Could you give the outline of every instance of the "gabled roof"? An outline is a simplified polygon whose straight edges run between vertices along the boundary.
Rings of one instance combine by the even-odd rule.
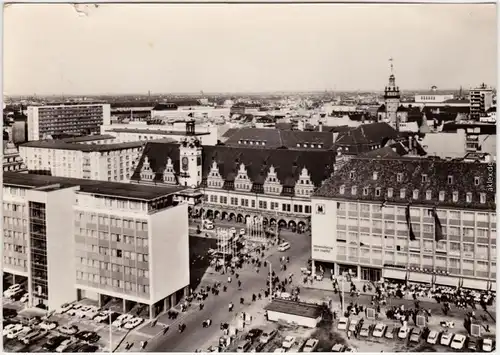
[[[336,141],[336,145],[364,145],[368,144],[381,143],[390,139],[395,139],[399,137],[398,132],[388,124],[384,122],[378,122],[374,123],[364,124],[343,133],[340,133]]]
[[[217,164],[220,174],[225,181],[233,182],[241,163],[245,165],[250,180],[255,184],[263,184],[271,166],[275,168],[279,181],[286,187],[293,187],[301,172],[305,166],[311,176],[312,182],[317,186],[332,173],[335,156],[331,151],[320,150],[314,151],[305,151],[282,149],[255,149],[243,147],[239,148],[220,146],[203,146],[202,153],[202,178],[206,179],[212,167],[214,160]],[[161,181],[169,157],[172,161],[175,173],[179,174],[179,145],[174,143],[163,143],[149,142],[146,146],[131,180],[140,180],[140,173],[146,156],[149,160],[150,166],[155,174],[155,181]]]
[[[402,156],[396,152],[392,147],[387,146],[382,148],[360,154],[360,156],[364,157],[377,158],[394,158]]]
[[[342,167],[315,192],[314,196],[319,197],[359,200],[364,201],[384,201],[398,203],[405,205],[410,202],[415,205],[441,206],[487,210],[495,210],[495,188],[492,192],[488,185],[488,174],[495,175],[496,167],[493,163],[493,168],[489,174],[489,164],[470,162],[443,160],[434,158],[420,158],[378,159],[355,157]],[[486,194],[486,203],[480,203],[480,193]],[[393,188],[393,197],[387,197],[387,188]],[[472,193],[472,202],[466,202],[466,193]],[[439,201],[439,191],[445,192],[444,201]],[[350,191],[352,186],[357,186],[357,193],[353,196]],[[400,191],[403,187],[407,193],[404,198],[400,198]],[[413,190],[419,190],[418,198],[413,200]],[[458,199],[455,203],[452,198],[454,192],[458,192]],[[426,194],[427,190],[432,192],[431,199],[427,201]],[[380,195],[376,197],[376,188],[380,188]],[[374,171],[378,174],[377,179],[373,180]],[[452,176],[452,183],[448,183],[448,176]],[[344,194],[340,192],[340,186],[344,186]],[[480,178],[478,186],[475,182],[476,177]],[[363,188],[368,188],[367,195],[364,194]],[[425,183],[422,178],[423,174],[427,175]],[[397,178],[398,174],[402,174],[399,182]],[[493,182],[496,176],[492,176]]]

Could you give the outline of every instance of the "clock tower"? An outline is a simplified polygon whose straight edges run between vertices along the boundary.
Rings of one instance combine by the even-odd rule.
[[[202,181],[202,147],[198,139],[196,139],[182,141],[179,150],[180,157],[179,164],[180,164],[179,171],[179,181],[180,185],[194,188],[199,186]]]
[[[400,103],[400,94],[399,87],[395,83],[395,77],[393,73],[393,69],[392,58],[390,60],[391,74],[389,78],[389,82],[384,91],[385,109],[386,109],[385,116],[386,121],[398,131],[399,131],[399,119],[397,116],[397,111],[399,107]]]

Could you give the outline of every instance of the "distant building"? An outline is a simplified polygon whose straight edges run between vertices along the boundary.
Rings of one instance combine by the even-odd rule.
[[[480,120],[481,117],[486,116],[488,111],[493,105],[493,89],[489,88],[484,84],[483,84],[477,88],[471,89],[469,93],[470,99],[470,119],[475,120]]]
[[[12,171],[27,172],[28,170],[22,159],[19,154],[19,152],[15,145],[11,142],[3,142],[3,170],[4,172],[8,171]]]
[[[421,103],[425,104],[442,103],[448,100],[450,100],[454,99],[454,95],[450,94],[438,94],[437,91],[437,87],[433,85],[430,92],[426,93],[420,94],[415,95],[414,102],[418,104],[422,104]]]
[[[157,104],[151,111],[151,119],[177,120],[206,119],[228,119],[230,116],[230,108],[226,107],[215,107],[203,105],[197,100],[183,100],[185,101],[170,102]]]
[[[61,134],[86,135],[100,132],[100,125],[110,124],[111,120],[110,115],[110,104],[62,104],[60,105],[34,106],[28,106],[27,111],[28,140],[31,141],[50,138],[51,136]]]

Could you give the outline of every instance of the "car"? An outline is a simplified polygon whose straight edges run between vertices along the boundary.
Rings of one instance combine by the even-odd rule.
[[[285,242],[281,244],[278,247],[278,251],[283,252],[289,249],[290,249],[290,244],[289,242]]]
[[[29,326],[34,326],[40,324],[42,321],[41,317],[37,316],[35,316],[28,318],[24,318],[23,321]]]
[[[14,294],[23,288],[21,286],[20,284],[15,284],[11,286],[7,288],[8,289],[4,291],[3,296],[7,298],[9,298]]]
[[[69,303],[65,303],[58,309],[56,313],[58,313],[62,314],[67,312],[71,309],[73,308],[73,304]]]
[[[245,235],[246,234],[246,230],[243,228],[241,228],[240,231],[240,235]]]
[[[311,338],[309,339],[308,339],[304,346],[303,351],[304,352],[314,352],[314,351],[317,347],[319,343],[319,342],[317,339]]]
[[[377,338],[381,338],[383,337],[385,332],[387,328],[387,326],[386,325],[382,323],[377,323],[373,331],[373,336]]]
[[[27,303],[29,299],[29,293],[24,293],[22,297],[20,298],[20,302],[23,303]]]
[[[107,310],[103,310],[105,311],[98,312],[94,318],[95,321],[102,323],[111,323],[117,319],[119,315],[118,313]]]
[[[60,333],[68,335],[73,335],[77,333],[78,331],[78,327],[74,325],[61,325],[63,326],[59,326],[57,329]]]
[[[449,346],[451,342],[453,335],[453,333],[445,332],[441,334],[440,344],[445,346]]]
[[[84,312],[80,312],[84,314],[79,315],[83,318],[94,319],[99,312],[99,308],[94,306],[89,306],[87,310]]]
[[[352,332],[357,331],[362,325],[363,321],[358,319],[352,319],[350,322],[348,330]]]
[[[45,320],[39,325],[41,329],[48,330],[52,330],[58,327],[58,323],[54,321],[51,321]]]
[[[260,352],[264,349],[264,347],[267,345],[259,342],[254,348],[249,351],[253,353]]]
[[[494,349],[494,344],[492,339],[490,338],[485,338],[482,343],[482,347],[481,347],[483,352],[492,352]]]
[[[76,338],[86,341],[90,343],[94,343],[98,341],[100,338],[100,337],[96,332],[92,331],[79,331],[75,336]]]
[[[430,331],[429,336],[428,334],[427,340],[426,340],[428,344],[436,344],[439,336],[439,332],[435,331]]]
[[[91,310],[91,308],[92,307],[83,305],[83,306],[76,310],[75,315],[81,318],[85,318],[87,314],[87,312]]]
[[[74,304],[66,313],[71,316],[74,316],[78,314],[80,309],[83,307],[81,304]]]
[[[349,323],[349,322],[348,318],[344,317],[340,317],[338,322],[337,329],[340,330],[347,330]]]
[[[238,346],[236,350],[236,352],[243,353],[241,352],[246,352],[251,346],[251,342],[249,341],[242,341]]]
[[[257,328],[254,328],[250,330],[246,336],[245,340],[250,340],[252,341],[256,339],[261,335],[263,331],[261,329]]]
[[[355,348],[347,347],[344,352],[350,353],[354,353],[358,351],[355,349]]]
[[[119,316],[111,324],[116,327],[121,327],[129,321],[133,319],[134,317],[133,315],[129,314],[123,314]]]
[[[84,344],[76,350],[78,351],[76,352],[83,353],[92,353],[97,351],[98,350],[98,346],[90,344]]]
[[[422,329],[416,327],[412,329],[410,335],[410,342],[419,342],[422,335]]]
[[[285,353],[286,351],[286,349],[281,347],[276,349],[275,348],[274,353]]]
[[[453,338],[453,339],[450,346],[453,349],[457,350],[461,350],[463,349],[465,344],[466,338],[464,335],[460,334],[456,334]]]
[[[338,343],[334,345],[333,344],[333,348],[332,346],[331,352],[344,352],[345,348],[346,347],[342,344]]]
[[[81,342],[76,341],[70,345],[65,349],[62,351],[65,353],[75,353],[86,344]]]
[[[259,340],[261,343],[266,344],[275,337],[277,333],[277,329],[272,329],[270,330],[264,331],[260,337]]]
[[[63,352],[72,345],[76,343],[76,340],[70,338],[63,341],[59,344],[55,350],[55,351],[60,353]]]
[[[398,336],[399,339],[406,339],[409,333],[410,329],[411,328],[407,327],[404,326],[399,329]]]
[[[144,320],[143,318],[135,317],[123,325],[123,328],[128,329],[133,329],[141,324]]]
[[[9,298],[14,301],[20,301],[20,300],[24,295],[26,293],[25,290],[21,289],[19,289],[10,295]]]
[[[24,326],[20,326],[22,327],[18,327],[11,329],[11,331],[6,335],[8,339],[16,339],[16,338],[24,336],[24,334],[30,331],[31,329],[30,327]]]
[[[384,336],[384,337],[388,339],[393,339],[394,337],[395,329],[396,329],[393,325],[389,325],[386,330]]]
[[[32,329],[26,333],[21,337],[20,336],[19,340],[26,345],[28,345],[37,340],[42,338],[48,334],[48,330],[38,329]]]
[[[367,323],[366,323],[362,325],[359,335],[363,337],[368,337],[370,332],[371,325]]]
[[[53,351],[65,340],[69,339],[68,337],[60,335],[56,335],[48,339],[42,346],[42,348],[47,349],[45,350]]]
[[[17,312],[15,309],[7,308],[3,308],[3,317],[4,319],[8,319],[16,317],[18,313]]]
[[[477,348],[478,343],[476,339],[474,338],[468,338],[467,344],[467,348],[468,352],[474,352],[478,350],[478,346]]]
[[[289,349],[289,352],[292,353],[296,353],[301,352],[304,345],[306,341],[307,340],[302,340],[294,343],[293,347]]]
[[[22,324],[18,323],[11,323],[13,324],[9,324],[3,327],[3,332],[2,330],[3,336],[7,336],[9,334],[13,331],[17,331],[22,329],[24,327]]]
[[[290,349],[292,347],[296,340],[296,337],[288,335],[289,336],[286,336],[282,343],[282,348],[286,349]]]

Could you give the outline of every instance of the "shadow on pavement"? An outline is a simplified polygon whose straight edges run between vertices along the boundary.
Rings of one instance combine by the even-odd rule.
[[[191,236],[189,237],[190,257],[190,285],[191,289],[195,290],[200,283],[206,271],[210,264],[210,260],[208,257],[208,250],[211,248],[215,249],[218,242],[214,239],[201,237]]]

